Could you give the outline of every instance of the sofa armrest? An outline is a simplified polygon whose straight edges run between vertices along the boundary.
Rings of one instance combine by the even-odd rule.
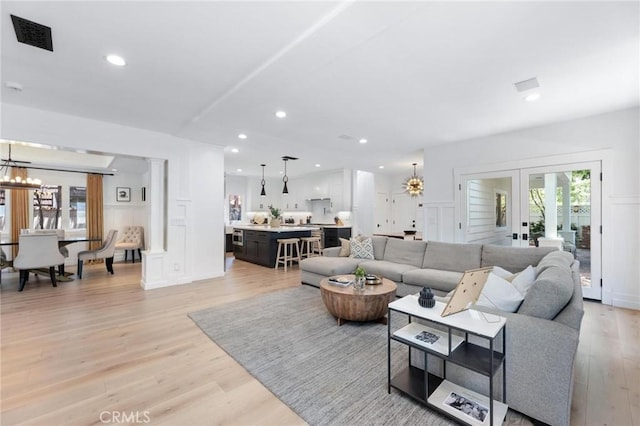
[[[569,425],[573,385],[573,372],[579,339],[579,331],[558,322],[515,313],[500,313],[507,318],[506,329],[506,339],[507,403],[515,409],[548,424],[561,425]]]
[[[328,247],[330,248],[325,248],[323,251],[323,255],[327,257],[339,257],[339,252],[340,254],[341,247]]]

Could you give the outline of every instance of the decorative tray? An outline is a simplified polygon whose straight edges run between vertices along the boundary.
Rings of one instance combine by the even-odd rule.
[[[382,282],[382,280],[380,276],[374,275],[366,275],[365,278],[365,284],[368,285],[374,285],[381,284]]]

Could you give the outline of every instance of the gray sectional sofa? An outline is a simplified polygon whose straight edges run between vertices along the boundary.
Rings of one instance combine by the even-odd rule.
[[[516,313],[500,312],[482,307],[476,309],[499,314],[506,317],[506,345],[507,403],[509,407],[544,423],[555,425],[569,425],[573,383],[573,371],[583,314],[582,292],[579,273],[579,262],[569,253],[550,248],[520,248],[500,246],[404,240],[372,236],[374,259],[359,259],[338,256],[341,247],[325,249],[324,256],[305,259],[300,263],[301,283],[318,286],[324,277],[352,273],[357,266],[361,266],[369,273],[381,275],[396,282],[398,286],[397,297],[418,293],[423,286],[430,287],[441,297],[455,288],[465,270],[488,266],[499,266],[511,272],[518,272],[531,265],[536,267],[537,277]],[[488,394],[488,378],[448,363],[447,377],[473,390]],[[442,363],[429,357],[429,370],[441,374]],[[422,356],[413,356],[412,361],[422,368]],[[494,381],[501,384],[501,371]],[[486,345],[486,340],[477,340],[478,344]],[[499,340],[497,348],[503,345]]]

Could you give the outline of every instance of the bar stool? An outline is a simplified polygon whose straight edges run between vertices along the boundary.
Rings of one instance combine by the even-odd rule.
[[[320,243],[320,236],[311,236],[309,237],[300,237],[301,243],[301,250],[302,252],[301,257],[305,257],[309,258],[315,255],[322,255],[322,249]],[[306,243],[306,251],[302,249],[305,245]]]
[[[301,259],[300,255],[299,238],[288,238],[284,239],[277,239],[278,247],[275,268],[278,268],[279,264],[283,264],[286,273],[287,267],[287,263],[290,261],[292,266],[294,259],[299,263]],[[294,257],[293,253],[294,247],[296,254]]]

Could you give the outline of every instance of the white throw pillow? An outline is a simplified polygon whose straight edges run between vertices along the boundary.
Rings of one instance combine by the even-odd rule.
[[[512,285],[521,293],[523,297],[527,294],[528,290],[533,286],[537,276],[535,268],[533,266],[529,265],[526,269],[515,275],[515,276],[511,281]]]
[[[490,271],[501,278],[505,278],[505,279],[510,276],[514,274],[513,273],[502,268],[498,266],[493,266],[492,271]]]
[[[510,283],[492,272],[489,275],[476,304],[479,306],[483,306],[507,312],[514,312],[517,310],[524,299],[524,296]]]
[[[365,259],[375,259],[374,257],[373,246],[371,238],[367,238],[359,242],[357,239],[352,238],[350,241],[350,251],[351,249],[350,257],[354,258]]]

